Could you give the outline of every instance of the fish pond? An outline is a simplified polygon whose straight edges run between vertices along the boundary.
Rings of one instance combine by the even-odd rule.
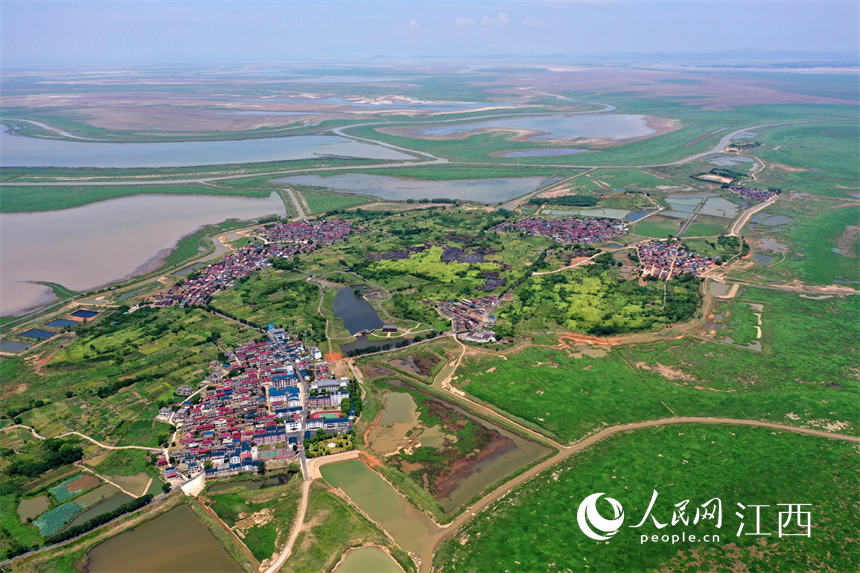
[[[25,338],[42,339],[47,339],[55,335],[55,333],[50,332],[39,329],[30,329],[18,335]]]
[[[400,179],[395,177],[364,174],[346,174],[326,177],[316,175],[294,176],[275,180],[280,183],[323,187],[346,192],[365,194],[385,199],[398,201],[441,198],[488,203],[500,202],[524,195],[536,189],[546,180],[542,177],[526,177],[466,180],[428,181]]]
[[[363,547],[353,550],[348,553],[334,571],[336,573],[402,573],[403,569],[384,551],[377,547]]]
[[[92,573],[242,573],[242,569],[204,524],[199,520],[188,505],[183,504],[149,521],[145,522],[98,545],[88,553],[87,572]]]
[[[52,321],[45,324],[46,327],[57,328],[63,328],[69,326],[75,326],[79,322],[66,319],[57,319]]]
[[[0,351],[12,353],[17,353],[27,349],[31,346],[31,343],[24,342],[22,341],[9,340],[0,342]]]

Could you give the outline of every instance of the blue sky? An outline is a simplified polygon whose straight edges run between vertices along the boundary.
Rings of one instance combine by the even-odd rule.
[[[857,50],[860,4],[854,0],[830,2],[783,1],[771,2],[681,0],[677,1],[627,0],[588,1],[444,2],[311,0],[270,2],[144,1],[79,2],[75,1],[49,2],[4,0],[0,5],[2,65],[70,63],[75,64],[188,62],[247,63],[317,59],[358,59],[378,55],[394,57],[432,56],[463,57],[499,54],[540,55],[559,53],[572,55],[620,52],[671,53],[710,52],[741,48],[783,50]]]

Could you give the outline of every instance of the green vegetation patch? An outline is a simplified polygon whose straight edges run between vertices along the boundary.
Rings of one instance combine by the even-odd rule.
[[[644,286],[621,278],[613,267],[616,263],[611,255],[599,255],[594,264],[557,273],[532,277],[516,291],[517,304],[503,309],[498,315],[515,326],[524,320],[543,317],[573,331],[586,332],[598,335],[608,335],[659,328],[667,324],[685,321],[694,315],[701,299],[701,281],[691,275],[681,275],[667,284],[647,281]]]
[[[820,570],[855,571],[860,567],[860,552],[855,544],[858,489],[855,471],[859,460],[854,446],[844,442],[750,427],[682,424],[658,428],[649,428],[614,436],[561,463],[519,487],[466,524],[455,537],[443,543],[433,562],[440,571],[503,571],[581,570],[586,563],[589,571],[646,571],[759,570],[763,571]],[[595,541],[582,534],[577,522],[577,509],[582,499],[599,491],[623,504],[624,525],[609,541]],[[800,509],[811,513],[811,537],[778,537],[779,512],[788,509],[777,504],[811,504]],[[694,524],[697,509],[715,497],[721,501],[722,526],[717,529],[715,519],[702,519]],[[641,543],[640,535],[678,535],[678,543]],[[639,529],[630,528],[643,520],[654,491],[659,493],[650,515],[666,527],[659,530],[650,517]],[[755,510],[751,505],[761,505],[761,530],[767,537],[747,535],[755,529]],[[671,524],[678,504],[687,500],[684,520]],[[605,517],[613,515],[609,504],[600,499],[598,508]],[[804,533],[794,517],[785,532]],[[697,536],[697,542],[680,541],[682,533]],[[719,535],[719,540],[702,543],[704,535]],[[736,535],[743,522],[743,535]]]
[[[43,536],[48,537],[56,533],[66,525],[82,508],[73,502],[67,502],[50,510],[37,517],[33,522]]]
[[[312,486],[306,521],[308,528],[305,532],[300,533],[293,551],[284,567],[284,571],[299,573],[317,573],[323,571],[331,571],[348,549],[368,544],[378,545],[386,548],[402,568],[408,573],[416,571],[415,564],[406,552],[397,547],[378,526],[364,517],[346,501],[328,491],[326,486],[316,480]]]

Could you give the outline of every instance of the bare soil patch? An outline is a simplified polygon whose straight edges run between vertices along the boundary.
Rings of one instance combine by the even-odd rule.
[[[860,226],[856,225],[852,225],[846,227],[842,236],[838,238],[836,242],[838,247],[842,250],[842,256],[853,258],[857,258],[857,254],[854,250],[854,245],[860,232]]]

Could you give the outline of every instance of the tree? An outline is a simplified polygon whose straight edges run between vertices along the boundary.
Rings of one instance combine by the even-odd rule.
[[[266,471],[266,466],[265,461],[260,461],[257,466],[257,472],[260,476],[265,475]]]
[[[204,469],[211,469],[213,468],[213,464],[211,460],[206,460],[204,463]]]
[[[168,493],[172,488],[170,484],[168,483],[164,483],[161,488],[163,493]]]

